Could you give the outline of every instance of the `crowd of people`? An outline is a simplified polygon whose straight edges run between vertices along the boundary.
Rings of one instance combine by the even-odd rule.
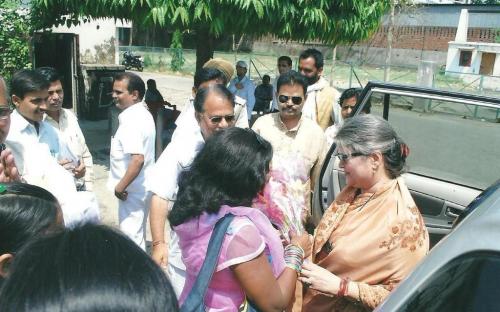
[[[235,66],[222,59],[212,59],[195,73],[192,95],[172,127],[166,149],[156,143],[161,120],[146,105],[165,101],[153,81],[145,82],[131,71],[114,76],[112,98],[119,111],[119,125],[110,142],[110,171],[107,185],[118,201],[119,231],[99,223],[99,212],[93,191],[92,158],[77,120],[71,109],[63,108],[64,96],[62,79],[54,68],[23,69],[13,75],[9,87],[0,79],[0,311],[370,311],[377,307],[428,252],[429,237],[421,216],[402,177],[410,148],[386,121],[370,114],[370,103],[364,103],[362,114],[351,117],[361,93],[360,89],[347,89],[341,94],[322,76],[324,61],[320,50],[310,49],[301,52],[296,72],[289,56],[279,57],[277,64],[279,74],[272,83],[266,74],[257,89],[247,75],[248,63],[239,60]],[[334,141],[336,148],[334,155],[345,174],[346,185],[322,216],[312,218],[311,199],[326,155]],[[151,255],[146,254],[146,222],[149,217],[152,236]]]

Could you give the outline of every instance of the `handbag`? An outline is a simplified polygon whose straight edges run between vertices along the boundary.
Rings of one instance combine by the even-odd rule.
[[[198,312],[207,311],[204,302],[205,295],[214,272],[219,258],[223,240],[228,227],[231,222],[234,218],[234,214],[226,214],[223,218],[219,219],[215,225],[214,229],[210,238],[205,259],[203,263],[197,278],[189,294],[180,308],[180,312]]]
[[[180,312],[202,312],[206,311],[204,300],[208,286],[211,280],[219,258],[223,240],[228,227],[234,218],[234,214],[226,214],[223,218],[219,219],[216,223],[208,244],[206,256],[196,280],[189,294],[180,308]],[[240,308],[240,311],[251,312],[259,312],[247,298]]]

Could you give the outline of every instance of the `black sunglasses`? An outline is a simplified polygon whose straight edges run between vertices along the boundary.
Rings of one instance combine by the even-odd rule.
[[[218,124],[222,122],[222,118],[223,120],[224,118],[227,123],[231,123],[234,122],[235,118],[235,115],[227,115],[223,116],[216,116],[208,117],[213,124]]]
[[[298,96],[293,96],[279,95],[278,100],[282,103],[286,103],[291,99],[293,104],[295,105],[299,105],[302,103],[303,99],[302,97]]]
[[[339,153],[335,153],[334,155],[336,158],[337,156],[340,161],[346,161],[351,158],[353,157],[364,156],[368,156],[362,153],[356,152],[355,153],[347,154]]]

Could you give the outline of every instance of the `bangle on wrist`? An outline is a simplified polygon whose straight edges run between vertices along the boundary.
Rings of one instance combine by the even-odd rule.
[[[156,240],[158,241],[153,241],[152,244],[153,247],[161,244],[165,244],[165,241],[163,240]]]
[[[290,244],[291,245],[286,246],[284,252],[284,258],[286,266],[294,270],[299,274],[301,271],[303,261],[304,257],[304,253],[303,249],[299,246],[294,245]]]
[[[348,292],[348,288],[350,280],[350,278],[346,277],[348,278],[342,278],[340,282],[339,291],[337,292],[337,296],[340,297],[344,297],[346,296]]]

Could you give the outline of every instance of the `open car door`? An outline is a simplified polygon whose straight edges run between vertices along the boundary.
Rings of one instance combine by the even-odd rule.
[[[380,116],[387,120],[410,148],[410,154],[407,160],[408,170],[404,177],[412,195],[423,216],[429,232],[432,246],[451,230],[452,223],[465,207],[483,190],[500,178],[500,99],[431,89],[391,84],[370,82],[363,91],[352,115],[360,114],[366,105],[371,105],[371,114]],[[342,169],[333,154],[336,147],[334,143],[329,152],[322,169],[317,190],[313,202],[313,211],[323,211],[327,209],[336,196],[345,185],[345,178]]]

